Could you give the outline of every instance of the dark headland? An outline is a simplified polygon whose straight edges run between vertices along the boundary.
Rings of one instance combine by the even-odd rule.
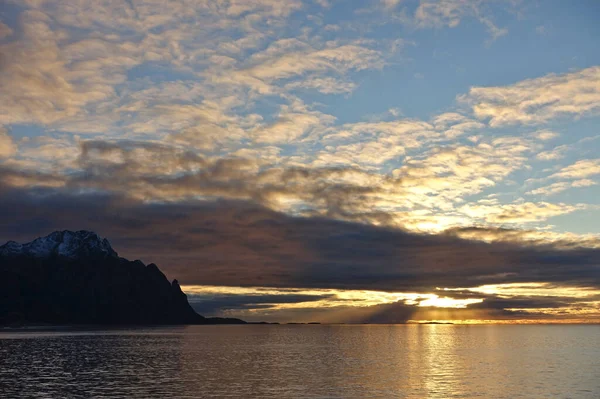
[[[243,320],[227,318],[206,318],[196,313],[189,304],[177,281],[170,282],[154,263],[146,265],[138,260],[130,261],[117,255],[108,241],[89,231],[58,231],[23,245],[12,241],[0,246],[0,325],[9,326],[38,325],[157,325],[180,324],[245,324]]]

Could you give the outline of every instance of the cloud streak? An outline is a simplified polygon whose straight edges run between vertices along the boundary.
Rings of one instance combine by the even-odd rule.
[[[489,120],[489,124],[493,127],[518,124],[538,124],[562,116],[583,116],[597,113],[600,109],[600,67],[595,66],[575,72],[563,74],[552,74],[539,78],[526,80],[513,85],[498,87],[472,87],[467,94],[459,96],[459,100],[470,105],[475,115],[481,119]]]

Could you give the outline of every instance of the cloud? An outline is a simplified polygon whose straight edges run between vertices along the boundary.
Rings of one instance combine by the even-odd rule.
[[[538,78],[525,80],[509,86],[497,87],[472,87],[467,94],[458,97],[459,101],[465,102],[471,106],[474,113],[479,119],[488,119],[491,127],[497,127],[516,124],[533,124],[542,123],[561,116],[573,116],[577,117],[594,114],[600,110],[600,67],[591,67],[574,72],[562,74],[551,74]]]
[[[219,295],[201,295],[192,293],[186,289],[186,293],[191,306],[199,313],[205,316],[218,316],[226,314],[232,311],[263,309],[272,311],[282,304],[302,304],[310,307],[312,302],[320,301],[328,297],[325,295],[316,295],[296,294],[292,293],[288,294],[243,295],[238,295],[230,293],[226,293]]]
[[[570,249],[577,248],[600,248],[600,235],[596,234],[585,234],[561,233],[545,230],[532,230],[503,227],[492,227],[471,226],[467,227],[458,227],[447,229],[444,233],[464,239],[489,242],[507,243],[518,245],[546,246],[550,245],[556,248]]]
[[[5,165],[24,168],[22,169],[36,169],[40,171],[55,172],[58,170],[68,170],[76,167],[76,160],[80,152],[79,137],[72,137],[68,135],[62,135],[59,137],[41,136],[22,139],[20,142],[20,148],[18,154],[18,160],[14,159],[10,162],[6,162]]]
[[[320,104],[307,104],[295,94],[306,94],[306,90],[330,94],[348,93],[358,87],[351,74],[367,69],[381,68],[386,64],[385,55],[374,42],[366,40],[326,40],[307,33],[295,37],[286,31],[285,21],[304,6],[301,2],[260,0],[251,2],[235,1],[220,4],[182,0],[171,2],[168,7],[150,0],[123,5],[112,2],[78,2],[67,5],[57,1],[46,0],[19,3],[18,32],[0,45],[2,57],[0,80],[0,125],[34,124],[48,129],[111,138],[163,140],[172,144],[191,147],[200,152],[223,151],[233,153],[252,142],[262,144],[289,144],[313,131],[332,124],[335,118],[319,110]],[[281,109],[273,118],[264,104],[270,101]]]
[[[558,133],[547,129],[543,129],[545,130],[541,130],[534,133],[533,136],[540,140],[546,141],[555,139],[556,138],[560,136]]]
[[[536,155],[536,158],[543,161],[553,161],[558,160],[564,158],[565,154],[569,149],[569,146],[565,145],[560,145],[562,146],[558,146],[551,150],[541,152]]]
[[[6,128],[0,126],[0,158],[4,158],[12,156],[16,151],[16,146],[12,138],[8,133]]]
[[[0,23],[0,40],[13,34],[13,30],[5,24],[1,22]]]
[[[252,200],[275,210],[306,215],[321,215],[339,219],[429,231],[477,222],[500,223],[502,213],[496,205],[480,204],[474,207],[460,206],[463,198],[493,186],[524,165],[525,155],[535,149],[535,143],[526,139],[510,138],[483,140],[475,146],[451,146],[430,151],[419,157],[407,157],[404,152],[421,137],[441,137],[427,123],[404,122],[363,123],[325,133],[325,143],[330,143],[312,159],[283,155],[280,147],[260,146],[253,149],[241,148],[227,156],[204,156],[191,148],[161,141],[127,141],[81,140],[78,149],[68,142],[47,139],[31,141],[23,151],[20,163],[7,164],[4,180],[12,184],[44,185],[50,182],[81,190],[100,190],[125,194],[129,197],[155,201],[177,201],[200,197]],[[385,162],[400,156],[406,157],[404,166],[384,175],[377,169]],[[535,220],[540,222],[555,214],[537,212]],[[278,136],[270,135],[269,140],[280,140]],[[40,175],[38,171],[45,171],[52,176]],[[546,203],[539,207],[556,206]],[[479,211],[490,214],[484,217]],[[371,170],[364,165],[374,165]]]
[[[449,139],[454,139],[462,135],[471,130],[483,129],[485,125],[479,122],[466,117],[463,115],[453,112],[448,112],[437,115],[433,120],[436,129],[443,131],[445,136]]]
[[[324,94],[334,94],[349,93],[356,89],[357,84],[353,82],[341,80],[333,77],[315,77],[286,84],[285,88],[289,90],[296,89],[314,89]]]
[[[23,36],[22,40],[0,45],[0,59],[2,59],[0,80],[0,124],[22,123],[31,121],[45,123],[55,121],[63,117],[76,114],[85,100],[65,78],[66,73],[64,62],[60,62],[58,42],[61,38],[48,27],[48,18],[44,14],[33,12],[23,13],[20,19],[23,31]]]
[[[429,317],[428,309],[447,310],[454,306],[465,308],[472,304],[494,296],[467,292],[444,292],[441,296],[431,293],[407,293],[360,290],[249,287],[183,286],[182,288],[195,308],[202,314],[213,315],[225,315],[233,317],[241,317],[248,320],[302,321],[306,322],[315,321],[353,323],[404,323],[412,318]],[[430,308],[430,303],[436,303],[437,308]]]
[[[291,1],[281,4],[272,1],[234,2],[216,6],[208,2],[190,2],[182,0],[169,3],[168,7],[148,1],[122,5],[111,2],[78,2],[67,5],[54,1],[27,2],[19,16],[19,35],[13,35],[15,40],[0,44],[1,65],[0,86],[0,124],[37,124],[79,133],[141,134],[156,133],[164,134],[188,128],[187,136],[213,136],[193,142],[201,148],[213,148],[218,137],[249,126],[241,115],[232,116],[229,112],[233,106],[250,103],[247,93],[242,94],[239,84],[249,84],[262,93],[280,91],[271,86],[265,74],[273,60],[263,56],[264,65],[252,61],[251,65],[260,78],[243,71],[250,66],[230,55],[232,46],[255,47],[276,37],[277,27],[292,13],[302,7],[301,2]],[[312,72],[359,70],[369,65],[369,59],[382,58],[374,51],[357,45],[323,46],[314,41],[320,47],[307,52],[308,61],[320,65]],[[182,74],[189,80],[179,84],[166,82],[161,87],[176,95],[166,101],[166,95],[155,90],[139,89],[143,79],[135,79],[136,74],[163,68],[165,75]],[[328,91],[334,90],[326,76],[314,75],[306,86]],[[219,113],[221,119],[210,126],[201,123],[208,112]],[[299,56],[284,50],[274,56],[282,61],[276,65],[283,67],[285,60]],[[259,31],[268,25],[270,33]],[[344,91],[354,85],[347,81]],[[252,59],[261,57],[260,50]],[[188,96],[193,92],[197,93],[195,98]],[[237,97],[237,105],[230,101]],[[302,67],[296,73],[303,75]]]
[[[227,286],[254,286],[356,289],[398,292],[430,292],[437,287],[454,287],[517,282],[556,282],[562,284],[600,286],[600,276],[597,269],[600,253],[591,249],[558,250],[551,247],[528,247],[520,245],[479,243],[441,235],[418,235],[399,230],[318,218],[291,217],[247,202],[197,200],[175,203],[146,203],[117,195],[97,193],[73,194],[63,190],[45,189],[27,190],[3,187],[0,198],[1,238],[27,241],[56,229],[91,229],[109,238],[120,255],[133,259],[140,257],[147,262],[156,262],[172,277],[177,277],[182,283]]]
[[[434,27],[438,28],[446,26],[452,28],[457,27],[464,17],[474,17],[487,28],[489,33],[494,40],[508,33],[507,28],[498,28],[488,16],[483,6],[484,2],[480,1],[444,0],[421,0],[415,12],[415,18],[417,26],[422,27]]]
[[[324,130],[319,140],[326,147],[316,156],[315,165],[330,164],[344,164],[377,165],[384,163],[405,154],[407,149],[420,148],[423,144],[439,137],[439,133],[428,123],[416,120],[404,119],[389,121],[350,123]]]
[[[463,16],[471,11],[473,6],[461,1],[445,0],[440,2],[428,1],[422,1],[416,11],[415,16],[418,22],[422,26],[442,26],[457,27]]]
[[[343,220],[422,231],[441,231],[450,227],[467,226],[473,223],[517,223],[517,218],[511,219],[503,216],[510,204],[501,211],[498,203],[464,204],[464,198],[494,186],[525,165],[529,154],[537,148],[537,142],[529,138],[506,137],[481,140],[476,144],[440,146],[412,157],[409,152],[420,146],[445,140],[444,132],[458,118],[447,116],[448,122],[437,121],[437,128],[427,123],[409,120],[352,124],[324,128],[322,119],[307,127],[299,125],[300,130],[282,129],[280,133],[273,125],[252,133],[257,144],[254,148],[235,147],[222,155],[198,153],[197,146],[189,146],[193,137],[169,136],[167,141],[113,140],[78,140],[39,138],[23,142],[19,157],[5,164],[2,180],[8,185],[63,186],[75,190],[101,190],[149,201],[183,201],[195,198],[220,198],[255,201],[271,209],[297,215],[318,215]],[[285,142],[293,132],[304,137],[304,146],[314,145],[315,135],[325,147],[314,155],[286,154],[281,147],[265,144]],[[559,213],[541,212],[559,206],[563,214],[583,207],[583,203],[567,209],[567,204],[530,203],[531,207],[537,206],[536,217],[521,215],[523,222],[540,223]],[[300,104],[298,110],[286,106],[281,109],[290,116],[312,112]],[[385,174],[386,162],[403,161],[403,166]]]
[[[589,179],[581,179],[570,182],[559,182],[555,183],[529,191],[525,194],[534,195],[544,195],[548,196],[557,194],[571,188],[588,187],[598,184],[594,181]]]
[[[535,143],[523,138],[506,136],[501,138],[480,141],[474,145],[456,145],[440,146],[418,156],[408,159],[402,167],[392,171],[393,176],[401,180],[401,184],[405,191],[412,194],[410,199],[420,207],[424,206],[449,211],[466,196],[478,193],[501,182],[513,172],[524,167],[527,160],[527,154],[532,152],[536,147]]]
[[[362,192],[369,189],[360,189],[358,185],[352,182],[352,178],[366,176],[365,172],[350,169],[334,168],[309,169],[298,167],[283,168],[279,167],[262,168],[261,159],[243,157],[252,153],[247,151],[237,152],[242,157],[212,158],[203,157],[188,149],[157,143],[126,141],[115,142],[95,141],[84,141],[78,163],[82,173],[69,175],[69,185],[73,187],[86,187],[124,193],[133,197],[173,201],[198,196],[216,196],[241,199],[254,199],[276,207],[278,196],[291,196],[310,205],[317,205],[322,201],[345,202],[353,191]],[[324,192],[323,180],[327,180],[339,186],[333,186]]]
[[[40,1],[27,1],[28,6],[42,10],[56,17],[61,24],[84,29],[109,29],[117,32],[131,30],[139,32],[147,32],[160,27],[170,26],[184,19],[194,17],[204,17],[203,21],[211,28],[218,26],[227,27],[240,17],[244,20],[246,27],[266,22],[276,23],[302,7],[301,2],[293,0],[284,2],[269,0],[258,0],[250,2],[242,0],[233,0],[223,4],[214,5],[209,1],[198,1],[180,0],[172,1],[167,5],[160,2],[150,1],[139,1],[134,4],[122,4],[118,2],[108,1],[90,3],[83,1],[66,4],[62,2],[53,0],[44,0]]]
[[[27,165],[33,167],[23,167],[22,162],[11,166],[11,162],[4,162],[0,167],[0,184],[15,187],[64,187],[68,179],[65,176],[54,173],[54,171],[44,171],[39,168],[34,167],[38,165]]]
[[[395,8],[400,4],[401,0],[380,0],[381,5],[387,10],[391,10]]]
[[[550,176],[551,178],[572,179],[580,179],[595,175],[600,174],[600,159],[585,159],[577,161],[573,164],[563,168],[556,173]]]
[[[20,33],[15,40],[0,45],[2,59],[0,79],[0,123],[11,124],[36,124],[57,127],[62,130],[89,133],[108,132],[117,122],[118,114],[114,112],[119,100],[120,90],[126,83],[128,71],[159,56],[144,44],[126,37],[99,33],[87,35],[58,28],[53,17],[36,10],[26,10],[19,15]]]
[[[283,45],[277,42],[262,53],[255,54],[250,61],[257,60],[258,64],[247,69],[242,72],[259,79],[271,81],[303,74],[310,71],[321,71],[330,70],[344,73],[350,70],[361,70],[371,68],[380,68],[384,65],[381,56],[377,51],[358,45],[349,44],[335,47],[328,47],[321,49],[314,49],[303,43],[294,39],[293,43]]]
[[[289,105],[282,105],[276,120],[269,124],[255,126],[251,134],[256,142],[273,144],[280,143],[291,143],[295,142],[311,131],[319,128],[323,129],[327,125],[332,124],[336,119],[332,116],[318,111],[310,110],[303,102],[296,100]]]
[[[256,141],[260,143],[290,143],[300,138],[311,129],[321,125],[321,118],[319,118],[319,113],[308,114],[304,113],[296,113],[284,111],[275,122],[266,126],[257,128],[254,134]]]
[[[549,218],[560,215],[571,213],[578,210],[585,209],[585,205],[572,205],[561,203],[555,204],[544,202],[534,203],[528,202],[513,204],[482,205],[474,204],[469,204],[460,208],[460,211],[476,219],[481,219],[487,222],[497,224],[519,224],[543,221]]]

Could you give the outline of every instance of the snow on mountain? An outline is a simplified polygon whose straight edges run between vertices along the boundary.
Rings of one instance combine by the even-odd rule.
[[[43,258],[53,256],[58,256],[72,259],[90,257],[118,257],[117,253],[113,250],[107,239],[103,239],[94,232],[81,230],[76,232],[66,230],[64,231],[56,231],[45,237],[38,238],[31,242],[25,244],[21,244],[11,241],[0,247],[0,256],[29,256],[39,258]]]

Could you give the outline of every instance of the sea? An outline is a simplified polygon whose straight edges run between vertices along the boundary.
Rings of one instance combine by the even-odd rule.
[[[182,326],[147,328],[91,329],[64,328],[20,330],[0,330],[0,398],[101,398],[474,398],[600,398],[600,325],[430,325],[254,325]]]

